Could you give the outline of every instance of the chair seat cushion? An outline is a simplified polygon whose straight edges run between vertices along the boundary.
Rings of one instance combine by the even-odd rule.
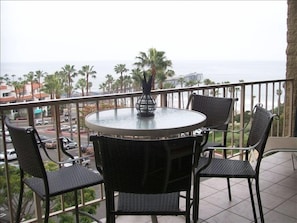
[[[126,214],[146,214],[148,211],[151,215],[153,211],[157,214],[160,213],[164,215],[166,212],[171,214],[176,212],[180,214],[179,203],[179,194],[178,192],[162,194],[142,194],[124,193],[120,192],[119,195],[118,210],[117,214],[121,214],[119,213],[122,212]]]
[[[103,179],[102,176],[89,170],[85,167],[76,164],[69,167],[62,168],[57,171],[47,172],[48,179],[49,185],[49,190],[50,196],[54,196],[58,195],[75,190],[80,189],[98,184],[103,183]],[[43,199],[44,199],[46,195],[43,180],[39,178],[33,177],[34,178],[25,179],[25,183]]]
[[[199,175],[201,177],[221,177],[226,178],[224,177],[237,178],[255,178],[256,174],[256,173],[251,165],[249,161],[235,160],[228,159],[212,158],[212,159],[208,167],[200,172]],[[203,157],[199,159],[199,164],[197,170],[196,168],[196,172],[200,170],[200,168],[206,164],[208,160],[208,158]]]

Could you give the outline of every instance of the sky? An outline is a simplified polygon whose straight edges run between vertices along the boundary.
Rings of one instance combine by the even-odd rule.
[[[140,51],[147,52],[149,48],[155,48],[159,51],[164,51],[167,59],[176,60],[286,60],[286,38],[287,0],[271,1],[156,1],[37,1],[15,1],[1,0],[1,62],[33,62],[42,61],[121,60],[134,60]]]

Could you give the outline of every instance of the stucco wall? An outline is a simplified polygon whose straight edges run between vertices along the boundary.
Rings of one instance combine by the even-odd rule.
[[[295,114],[297,102],[297,1],[295,0],[288,0],[288,7],[287,28],[287,57],[286,74],[286,78],[289,79],[293,78],[294,80],[293,95],[293,112],[295,116]],[[289,98],[286,98],[287,105],[289,105]],[[293,121],[294,119],[296,117],[293,117]],[[293,90],[291,89],[286,89],[289,90]]]

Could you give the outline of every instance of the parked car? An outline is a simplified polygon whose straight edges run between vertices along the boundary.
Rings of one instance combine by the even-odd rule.
[[[35,125],[43,125],[41,124],[46,125],[50,123],[47,121],[47,120],[37,119],[35,123]]]
[[[64,148],[67,150],[69,149],[73,149],[77,147],[77,143],[69,138],[67,137],[63,137]]]
[[[66,150],[71,149],[73,149],[77,147],[77,143],[69,138],[67,137],[63,137],[63,143],[64,147]],[[48,149],[54,149],[58,146],[57,145],[56,139],[50,139],[52,140],[47,140],[45,143],[45,147]]]
[[[12,143],[12,140],[10,136],[8,135],[9,136],[5,136],[6,142],[7,143]]]
[[[7,160],[13,160],[17,159],[17,155],[15,149],[13,148],[11,149],[7,149]],[[4,160],[5,156],[3,151],[1,154],[0,152],[0,160]]]
[[[5,136],[9,136],[10,134],[7,128],[7,127],[4,128]],[[1,128],[0,131],[1,135],[3,131]]]
[[[74,133],[78,132],[77,131],[77,125],[73,125],[71,129],[70,127],[68,131]]]
[[[74,159],[79,159],[75,161],[75,163],[80,164],[83,166],[88,167],[90,165],[90,161],[89,157],[85,157],[80,159],[77,158],[79,158],[78,156],[74,156]],[[66,160],[69,160],[69,162],[63,164],[64,167],[68,167],[73,165],[73,161],[71,161],[72,159],[70,158]]]
[[[70,126],[68,125],[62,125],[60,128],[61,131],[68,131],[70,128]]]
[[[68,122],[69,120],[69,116],[65,116],[64,119],[65,122]],[[76,120],[76,116],[72,116],[72,120],[76,121],[74,120]]]
[[[50,149],[55,149],[56,147],[56,143],[57,145],[56,140],[57,139],[50,139],[46,141],[44,145],[45,145],[45,148]]]
[[[39,146],[40,148],[41,146],[41,144],[45,144],[45,143],[50,141],[50,138],[44,135],[39,135],[40,139],[40,141],[37,137],[36,139],[37,143]]]
[[[71,129],[69,129],[69,132],[76,133],[78,133],[78,130],[77,125],[73,125]],[[80,127],[80,132],[82,132],[83,131],[83,127]]]

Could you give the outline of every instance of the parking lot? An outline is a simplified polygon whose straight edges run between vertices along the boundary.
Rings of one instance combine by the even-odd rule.
[[[39,134],[40,135],[45,138],[50,139],[55,139],[56,135],[56,132],[53,127],[49,119],[45,119],[47,124],[43,124],[35,126]],[[69,128],[69,130],[65,129],[61,132],[61,136],[64,136],[70,138],[72,137],[73,141],[77,143],[77,145],[79,145],[77,132],[70,132],[70,127]],[[47,151],[50,157],[55,160],[58,161],[58,153],[57,149],[47,149]],[[82,133],[80,134],[81,138],[81,145],[87,145],[88,143],[88,134],[86,133]],[[67,150],[70,154],[74,156],[78,156],[79,154],[79,147],[77,146],[76,148]],[[27,126],[26,121],[22,120],[17,120],[19,121],[11,121],[13,122],[18,126]],[[94,159],[94,157],[90,157],[91,162],[90,163],[89,168],[96,170]],[[2,153],[4,149],[3,143],[3,139],[1,137],[0,142],[0,153]],[[17,165],[19,161],[15,160],[9,161],[12,165]],[[9,149],[13,148],[13,146],[11,142],[7,143],[7,149]],[[65,161],[68,157],[61,153],[61,159]],[[44,159],[45,160],[49,160],[48,159],[42,151],[41,154]],[[71,123],[63,123],[64,127],[69,126],[71,125],[69,124]]]

